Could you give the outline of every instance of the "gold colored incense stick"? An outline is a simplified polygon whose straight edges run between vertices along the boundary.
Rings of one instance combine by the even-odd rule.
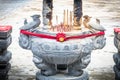
[[[67,11],[67,17],[66,15],[67,19],[67,24],[65,25],[68,25],[68,20],[69,22],[68,17],[68,8]]]
[[[70,11],[70,26],[72,26],[72,11]]]

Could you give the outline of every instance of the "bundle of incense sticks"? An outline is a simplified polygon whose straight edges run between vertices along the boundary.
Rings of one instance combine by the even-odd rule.
[[[70,32],[73,28],[73,15],[72,11],[64,10],[64,12],[63,16],[64,14],[63,19],[63,23],[62,21],[59,25],[58,22],[58,16],[56,16],[56,25],[55,26],[51,26],[51,30],[53,31],[62,32]]]
[[[64,10],[64,14],[63,23],[65,26],[68,25],[72,26],[72,22],[73,20],[72,17],[73,19],[72,11],[70,11],[66,10],[68,11]]]

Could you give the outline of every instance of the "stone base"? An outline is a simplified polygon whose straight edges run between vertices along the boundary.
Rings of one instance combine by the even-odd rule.
[[[8,80],[8,75],[6,75],[1,77],[0,76],[0,80]]]
[[[3,63],[5,64],[9,62],[12,56],[12,53],[9,51],[3,51],[3,53],[0,53],[0,64],[4,64]]]
[[[115,80],[120,80],[120,53],[116,53],[116,55],[115,53],[113,57],[115,64],[116,62],[116,64],[113,69],[114,69],[115,75]]]
[[[120,71],[115,65],[114,68],[113,67],[115,74],[115,80],[120,80]]]
[[[8,80],[8,71],[10,70],[11,66],[12,65],[8,63],[8,64],[5,65],[7,66],[3,65],[3,67],[1,63],[0,67],[0,80]]]
[[[52,76],[46,76],[40,74],[42,73],[38,72],[36,74],[36,80],[89,80],[89,76],[87,72],[84,71],[82,75],[77,77],[65,75],[63,74],[59,74]]]

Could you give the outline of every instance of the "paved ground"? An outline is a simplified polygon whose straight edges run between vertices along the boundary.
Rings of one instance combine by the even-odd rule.
[[[35,78],[35,73],[37,72],[37,68],[34,65],[32,61],[32,53],[29,51],[25,50],[20,47],[19,46],[18,41],[19,31],[19,27],[23,25],[23,19],[26,17],[28,17],[34,14],[41,14],[42,6],[42,0],[0,0],[0,24],[4,25],[5,24],[9,25],[8,24],[13,26],[13,30],[12,35],[13,41],[9,48],[9,49],[12,53],[13,54],[11,62],[12,67],[10,72],[9,73],[10,77],[9,80],[34,80]],[[119,5],[120,1],[118,0],[109,0],[109,2],[106,0],[83,0],[83,9],[84,15],[87,14],[93,17],[99,18],[100,19],[102,24],[105,26],[106,30],[106,34],[107,42],[105,47],[101,50],[93,51],[92,54],[91,62],[87,69],[85,69],[89,72],[90,76],[90,80],[114,80],[114,76],[113,67],[114,63],[112,58],[113,54],[117,52],[117,51],[113,44],[113,28],[115,27],[119,27],[120,25],[120,7]],[[54,5],[54,13],[58,15],[61,15],[61,13],[64,8],[68,8],[71,10],[73,9],[72,6],[73,3],[72,0],[66,0],[62,1],[58,0],[54,0],[55,4]],[[59,7],[59,11],[58,9]],[[63,6],[65,7],[62,7]]]
[[[9,15],[8,14],[12,13],[12,12],[18,8],[22,7],[23,5],[25,5],[26,2],[30,1],[30,0],[0,0],[0,18],[3,18],[3,16]],[[21,5],[22,5],[22,6]]]

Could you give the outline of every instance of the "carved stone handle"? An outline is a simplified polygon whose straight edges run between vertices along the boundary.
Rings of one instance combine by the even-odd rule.
[[[29,37],[23,34],[20,34],[19,40],[19,44],[22,48],[27,49],[29,49]]]
[[[100,37],[96,37],[96,38],[93,42],[94,48],[92,49],[101,49],[105,46],[106,42],[106,38],[103,36],[98,36]]]

